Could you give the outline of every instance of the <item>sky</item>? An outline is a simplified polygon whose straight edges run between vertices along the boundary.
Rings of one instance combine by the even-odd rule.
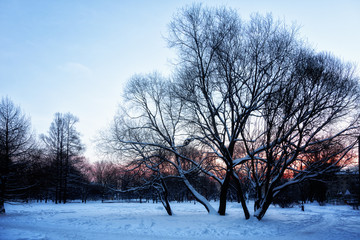
[[[300,35],[305,39],[318,51],[328,51],[345,61],[354,63],[360,71],[360,0],[305,0],[301,1],[281,0],[252,0],[199,1],[181,0],[177,1],[161,0],[148,1],[144,0],[64,0],[58,1],[36,0],[0,0],[0,97],[7,96],[31,118],[32,127],[37,135],[46,134],[56,112],[71,113],[79,118],[77,129],[81,134],[83,142],[86,146],[85,156],[93,162],[103,158],[96,153],[94,141],[99,133],[109,125],[122,101],[123,91],[131,75],[157,71],[167,76],[172,73],[172,60],[176,56],[174,51],[168,48],[166,39],[169,24],[174,14],[181,8],[196,2],[201,2],[206,6],[227,6],[237,10],[240,16],[246,20],[251,14],[257,12],[261,14],[272,13],[274,18],[278,18],[290,25],[295,22],[300,28]]]

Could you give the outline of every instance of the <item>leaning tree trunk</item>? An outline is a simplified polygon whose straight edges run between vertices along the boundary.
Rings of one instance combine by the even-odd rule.
[[[196,190],[190,183],[186,178],[185,176],[184,178],[184,182],[186,186],[191,193],[197,201],[203,205],[205,207],[209,214],[217,214],[216,210],[213,208],[208,200],[198,192]]]
[[[170,204],[168,200],[168,190],[165,182],[164,179],[161,178],[161,182],[163,190],[163,194],[161,197],[161,193],[159,193],[161,201],[162,201],[162,203],[168,214],[168,215],[172,216],[172,210]]]
[[[235,183],[237,188],[237,192],[238,198],[239,198],[244,212],[245,218],[245,219],[249,219],[250,218],[250,214],[248,209],[247,206],[243,191],[242,190],[240,181],[241,180],[236,177],[234,172],[233,172]]]
[[[258,199],[257,201],[257,205],[254,210],[255,210],[254,216],[259,220],[261,220],[264,216],[267,211],[273,200],[272,194],[269,192],[268,191],[263,199]]]

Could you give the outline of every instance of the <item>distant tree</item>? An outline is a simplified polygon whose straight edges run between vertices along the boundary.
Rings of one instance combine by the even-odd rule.
[[[114,187],[112,188],[117,188],[119,183],[118,184],[119,179],[117,176],[118,171],[118,167],[113,162],[105,161],[98,161],[93,164],[91,175],[92,175],[92,181],[93,181],[100,184],[105,187],[110,186]]]
[[[66,114],[56,113],[53,121],[51,124],[48,135],[42,135],[42,139],[46,146],[48,153],[52,160],[53,166],[55,173],[54,186],[55,184],[55,203],[59,203],[61,202],[66,203],[68,196],[68,185],[72,179],[79,178],[80,173],[74,166],[81,160],[80,155],[84,148],[80,138],[80,133],[76,130],[75,125],[78,121],[78,118],[69,113]]]
[[[22,177],[18,172],[26,167],[26,160],[24,157],[34,144],[30,126],[30,120],[24,115],[19,107],[15,106],[13,102],[7,97],[2,97],[0,104],[0,213],[5,213],[5,209],[4,205],[5,201],[15,199],[21,194],[23,194],[27,186],[24,186],[21,182]]]
[[[110,161],[98,161],[94,163],[93,163],[90,171],[92,183],[93,182],[97,184],[101,187],[101,197],[103,198],[110,192],[114,192],[114,190],[119,189],[121,188],[122,178],[123,171],[121,166]]]
[[[22,197],[27,200],[35,199],[40,201],[44,200],[47,201],[50,197],[49,191],[51,186],[50,183],[52,178],[51,174],[50,163],[46,157],[42,149],[36,147],[28,151],[24,158],[26,161],[26,167],[21,167],[19,180],[22,179],[24,185],[32,186],[28,190],[27,188],[26,195]]]
[[[337,182],[337,174],[345,167],[352,163],[356,157],[353,151],[349,151],[343,157],[339,154],[345,147],[348,143],[347,137],[337,138],[330,141],[320,141],[308,148],[304,156],[295,163],[293,174],[295,176],[300,173],[301,174],[303,170],[320,173],[315,177],[310,179],[299,185],[301,190],[302,196],[304,200],[314,201],[315,200],[322,204],[327,200],[327,186],[333,182]]]

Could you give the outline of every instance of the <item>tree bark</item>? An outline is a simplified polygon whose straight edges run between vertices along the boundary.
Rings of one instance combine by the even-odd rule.
[[[267,201],[263,203],[259,209],[258,208],[254,215],[259,221],[263,218],[271,203],[271,201]]]
[[[267,198],[266,196],[263,201],[258,201],[259,208],[255,209],[255,212],[254,216],[260,221],[264,216],[266,212],[271,204],[273,199],[272,196],[268,195],[267,194]]]
[[[241,186],[240,180],[236,177],[234,176],[235,181],[237,189],[238,197],[240,200],[243,210],[244,211],[245,219],[249,219],[250,217],[250,215],[246,202]],[[235,174],[234,172],[233,174]]]
[[[164,190],[163,194],[164,198],[161,200],[163,200],[162,202],[168,214],[168,215],[172,216],[172,210],[170,204],[168,200],[168,192],[166,184],[164,180],[165,179],[161,179],[161,183]]]
[[[223,184],[221,185],[220,200],[218,213],[221,215],[225,215],[226,211],[226,205],[228,189],[229,189],[230,185],[231,174],[232,174],[231,170],[227,170],[225,178]]]

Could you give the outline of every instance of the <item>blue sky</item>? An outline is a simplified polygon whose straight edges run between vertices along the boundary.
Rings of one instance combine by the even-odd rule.
[[[33,127],[37,134],[46,133],[56,112],[70,112],[79,117],[80,121],[77,127],[83,137],[83,141],[87,146],[86,156],[92,161],[98,160],[92,142],[99,130],[104,129],[112,119],[121,100],[122,92],[127,80],[135,73],[148,73],[156,70],[166,75],[171,73],[171,59],[175,56],[173,51],[167,48],[167,44],[164,38],[167,34],[167,26],[173,16],[179,8],[197,1],[178,1],[160,0],[156,1],[126,0],[111,1],[71,0],[52,1],[42,0],[0,0],[0,97],[9,96],[31,119]],[[226,1],[202,1],[205,5],[214,6],[225,5],[236,9],[244,19],[254,12],[264,13],[271,12],[275,18],[280,18],[289,24],[296,22],[300,27],[300,34],[319,51],[328,51],[344,60],[356,63],[360,69],[360,1],[354,0],[335,1],[330,0],[302,1],[281,0],[267,1],[263,0],[253,1],[230,0]]]

